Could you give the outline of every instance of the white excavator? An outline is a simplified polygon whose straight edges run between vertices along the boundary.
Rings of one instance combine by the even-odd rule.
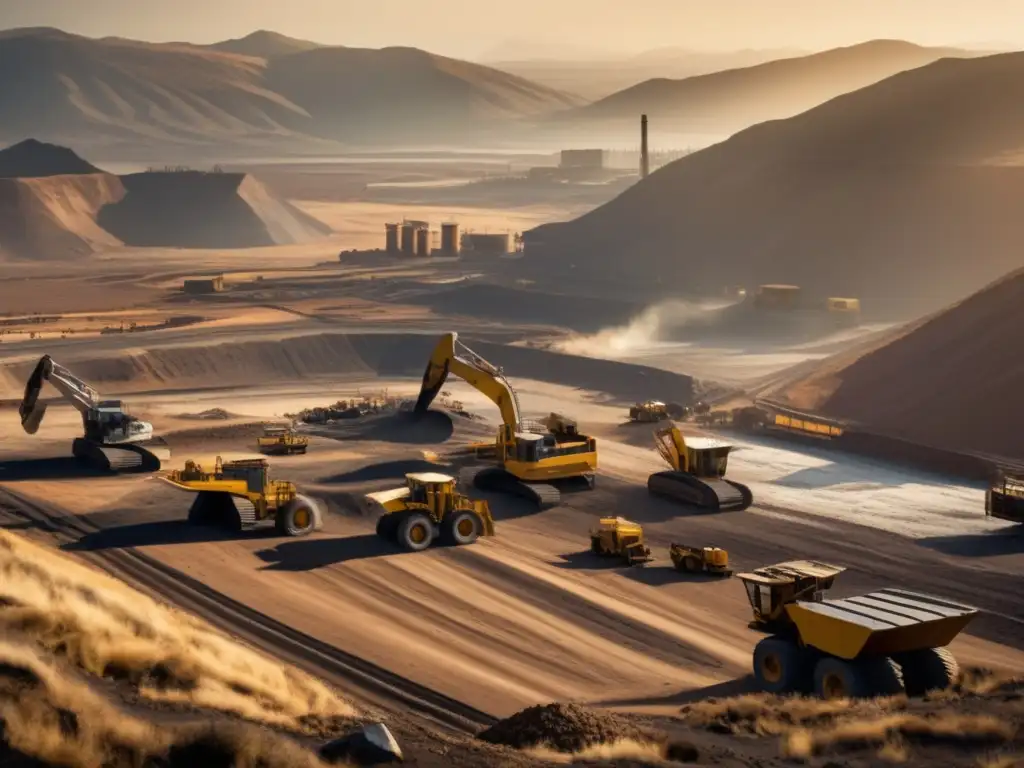
[[[26,384],[24,397],[19,409],[22,425],[27,434],[36,434],[46,411],[47,404],[38,400],[44,381],[49,381],[82,415],[85,436],[74,439],[72,448],[74,457],[96,469],[118,471],[142,470],[159,471],[162,462],[170,459],[170,451],[162,441],[155,438],[151,424],[130,415],[120,400],[101,400],[98,392],[55,361],[48,355],[43,355]]]

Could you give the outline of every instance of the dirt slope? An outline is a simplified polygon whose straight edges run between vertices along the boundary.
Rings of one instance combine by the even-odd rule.
[[[1024,388],[1024,271],[1018,271],[933,317],[882,347],[838,366],[826,359],[821,370],[789,387],[790,397],[802,397],[802,405],[866,423],[877,429],[910,439],[943,447],[966,449],[1024,460],[1024,435],[1006,425],[1018,423],[1024,416],[1020,393]]]
[[[243,174],[188,172],[148,172],[121,177],[127,194],[99,212],[99,223],[126,243],[138,246],[196,247],[201,248],[240,248],[299,243],[322,237],[331,231],[329,227],[272,194],[256,178]]]
[[[364,132],[369,125],[422,140],[424,116],[436,115],[435,127],[470,131],[463,121],[468,117],[501,119],[577,105],[569,96],[497,70],[411,49],[314,48],[268,59],[185,44],[155,44],[117,38],[91,39],[52,29],[15,29],[0,33],[0,138],[18,139],[26,135],[120,152],[164,145],[195,148],[211,144],[244,152],[272,143],[281,148],[309,145],[316,137],[334,139],[345,137],[368,141]],[[281,40],[263,35],[220,46],[244,51],[280,52]]]
[[[711,131],[733,131],[762,121],[795,115],[838,95],[859,89],[902,71],[919,67],[946,56],[961,57],[974,55],[960,49],[923,47],[897,40],[876,40],[857,45],[678,80],[659,78],[648,80],[576,110],[570,117],[582,120],[620,120],[635,123],[638,114],[647,113],[658,129],[691,127]]]
[[[124,188],[119,178],[110,174],[97,173],[91,174],[51,176],[46,178],[0,179],[0,253],[10,258],[57,260],[72,257],[86,256],[100,250],[122,244],[119,239],[96,224],[97,214],[106,206],[118,203],[124,197]]]
[[[757,125],[721,143],[668,165],[602,207],[567,224],[543,226],[526,234],[526,253],[555,264],[589,254],[591,267],[613,280],[647,286],[653,296],[698,289],[719,294],[725,285],[774,282],[797,283],[815,292],[863,297],[867,310],[883,307],[904,316],[940,308],[1019,266],[1024,230],[1016,201],[1024,191],[1024,169],[1008,162],[1024,143],[1018,131],[1024,115],[1024,53],[970,59],[945,59],[837,98],[794,118]]]

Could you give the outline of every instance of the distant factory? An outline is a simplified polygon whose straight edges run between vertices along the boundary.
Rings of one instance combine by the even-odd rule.
[[[439,230],[432,230],[429,222],[407,219],[400,223],[385,223],[385,250],[388,254],[412,257],[451,257],[466,254],[485,256],[501,256],[522,251],[522,235],[507,232],[499,233],[475,232],[471,230],[463,232],[457,222],[442,222]]]

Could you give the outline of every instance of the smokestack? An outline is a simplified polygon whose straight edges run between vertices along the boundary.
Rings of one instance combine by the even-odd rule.
[[[641,127],[640,174],[642,180],[649,175],[648,135],[648,119],[646,114],[641,115]]]

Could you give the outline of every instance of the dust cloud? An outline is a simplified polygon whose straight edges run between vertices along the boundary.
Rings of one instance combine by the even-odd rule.
[[[663,341],[671,340],[680,330],[697,325],[704,326],[712,324],[718,317],[721,310],[734,303],[726,301],[714,301],[697,302],[681,300],[669,300],[651,305],[625,325],[607,328],[590,335],[575,335],[554,344],[554,348],[564,353],[582,356],[597,357],[615,356],[633,352]]]

